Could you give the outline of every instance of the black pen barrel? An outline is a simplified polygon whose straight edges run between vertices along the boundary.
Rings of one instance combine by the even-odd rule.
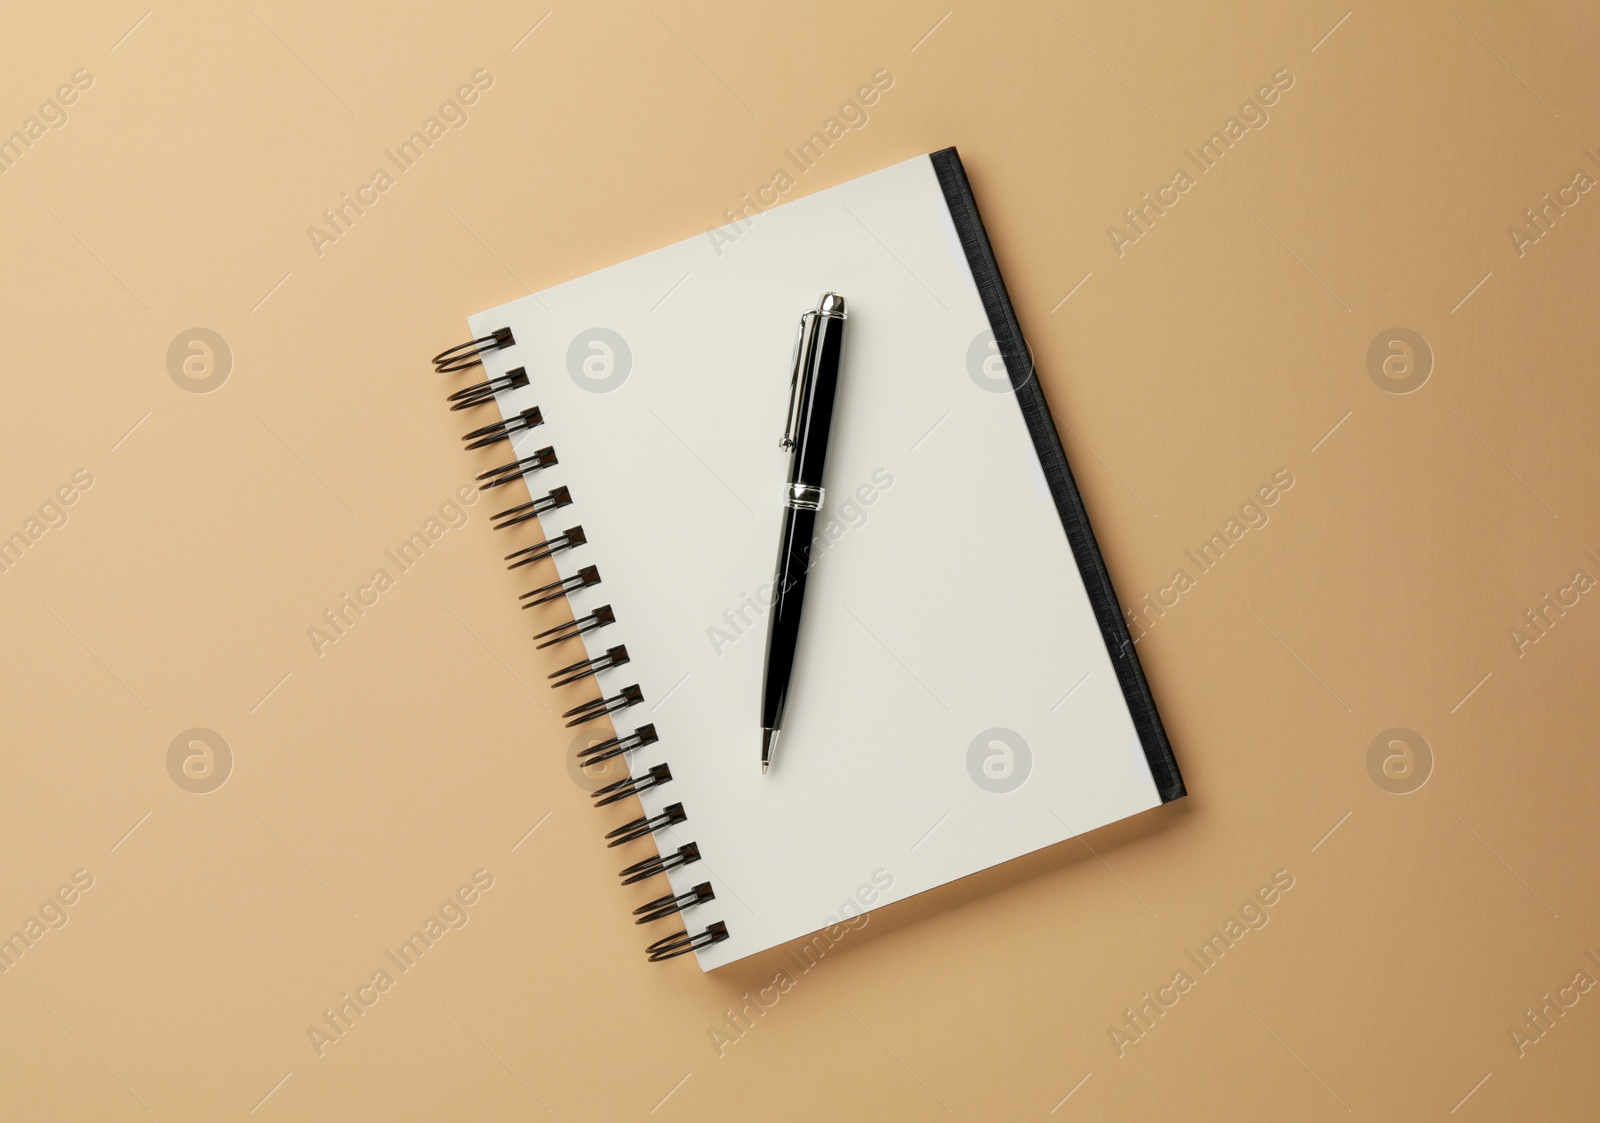
[[[820,316],[812,359],[815,365],[809,394],[801,421],[799,441],[791,465],[791,482],[819,487],[823,486],[825,464],[832,424],[842,355],[843,319],[835,316]]]
[[[761,726],[766,729],[781,728],[795,661],[811,548],[815,532],[817,511],[785,506],[772,602],[768,617],[767,655],[764,673]]]

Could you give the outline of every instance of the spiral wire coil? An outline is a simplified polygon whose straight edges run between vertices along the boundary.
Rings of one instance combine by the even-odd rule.
[[[485,355],[517,346],[514,334],[508,326],[440,353],[432,361],[438,374],[458,373],[482,364]],[[718,920],[693,933],[686,927],[651,943],[645,951],[649,962],[662,962],[718,943],[730,936],[725,922]],[[619,644],[550,672],[553,687],[566,687],[585,683],[632,662],[626,645]],[[530,385],[526,368],[518,367],[447,395],[451,411],[462,411],[497,402],[499,395]],[[543,413],[536,405],[462,435],[467,450],[487,449],[544,425]],[[698,844],[692,841],[671,849],[663,849],[618,871],[623,885],[632,885],[701,860]],[[645,701],[639,683],[579,704],[562,714],[569,729],[624,711]],[[683,894],[668,893],[634,910],[637,925],[681,915],[716,898],[711,882],[705,880]],[[574,503],[570,488],[558,485],[543,495],[494,514],[490,521],[496,530],[508,530]],[[589,545],[583,526],[577,525],[505,556],[509,569],[518,569]],[[682,803],[674,802],[655,815],[645,814],[607,833],[607,847],[624,846],[689,820]],[[672,782],[671,767],[661,763],[595,790],[595,807],[605,807]],[[480,491],[503,486],[560,463],[554,447],[548,446],[477,475]],[[606,604],[533,636],[539,649],[556,647],[617,622],[612,606]],[[604,762],[656,742],[661,738],[653,722],[577,751],[581,767]],[[548,583],[520,595],[523,609],[539,607],[603,583],[599,567],[588,564],[569,577]]]

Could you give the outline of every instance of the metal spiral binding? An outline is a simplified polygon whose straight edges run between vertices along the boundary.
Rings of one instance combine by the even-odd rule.
[[[701,882],[687,893],[676,895],[668,894],[634,910],[634,915],[640,918],[634,922],[641,925],[681,912],[690,907],[715,899],[713,888],[709,882]]]
[[[625,645],[618,645],[608,649],[603,655],[580,661],[551,673],[548,677],[553,680],[553,687],[560,687],[574,684],[585,678],[597,675],[600,672],[630,662],[630,657]]]
[[[640,727],[627,737],[619,736],[590,746],[578,752],[577,756],[585,768],[659,740],[653,722]]]
[[[698,862],[701,858],[697,842],[691,842],[682,845],[675,851],[669,854],[658,854],[629,866],[618,872],[624,886],[642,881],[671,869]]]
[[[600,606],[588,614],[535,635],[533,639],[546,641],[536,644],[538,649],[548,648],[615,622],[615,615],[611,605]]]
[[[549,539],[542,543],[516,551],[506,556],[505,560],[513,563],[506,568],[514,569],[529,565],[553,556],[554,554],[586,544],[587,540],[582,525],[566,529],[560,536]]]
[[[584,567],[576,574],[571,577],[559,580],[520,595],[519,600],[528,601],[521,607],[525,609],[536,607],[567,596],[579,589],[590,587],[602,581],[597,567],[592,565]]]
[[[660,814],[653,816],[642,816],[606,834],[609,848],[619,846],[685,820],[686,814],[681,803],[674,803],[667,806]],[[597,802],[597,807],[605,804]]]
[[[502,486],[524,477],[529,473],[558,463],[554,448],[548,446],[528,456],[480,474],[476,477],[480,492]]]
[[[617,695],[592,700],[565,712],[560,716],[572,719],[567,722],[567,728],[573,728],[641,703],[644,699],[641,688],[637,683],[623,688]]]
[[[542,411],[537,407],[530,407],[514,417],[477,429],[463,435],[466,450],[474,450],[507,441],[515,434],[543,425]]]
[[[497,530],[505,530],[535,518],[542,514],[571,504],[572,500],[569,489],[563,485],[553,489],[546,495],[537,499],[497,513],[491,517],[493,528]]]
[[[715,921],[699,934],[690,935],[686,929],[652,943],[647,949],[647,957],[650,962],[661,962],[729,938],[725,922]]]
[[[442,352],[432,360],[438,373],[457,373],[482,364],[486,354],[517,345],[509,326]],[[497,402],[499,395],[530,385],[526,368],[517,367],[447,395],[451,411],[462,411]],[[686,928],[651,943],[646,950],[648,961],[662,962],[728,939],[727,924],[716,920],[692,935]],[[632,885],[702,860],[697,842],[691,841],[631,864],[618,872],[623,885]],[[474,429],[461,438],[468,451],[492,447],[544,424],[541,409],[532,406],[506,419]],[[682,803],[673,802],[657,814],[640,816],[605,834],[608,847],[624,846],[689,820]],[[618,644],[599,655],[571,663],[548,675],[555,687],[577,686],[631,661],[627,646]],[[493,529],[508,530],[574,503],[570,489],[560,485],[541,496],[491,515]],[[479,491],[504,486],[559,463],[554,447],[548,446],[477,475]],[[705,880],[686,893],[664,895],[632,911],[638,925],[685,913],[716,898],[711,883]],[[563,712],[568,728],[580,726],[642,703],[642,688],[634,683]],[[643,773],[604,785],[593,793],[596,807],[606,807],[673,781],[669,765],[660,762]],[[554,647],[617,622],[613,608],[606,604],[533,636],[538,649]],[[655,725],[650,723],[577,751],[582,766],[604,762],[659,741]],[[547,583],[520,596],[523,609],[539,607],[602,583],[598,566],[587,565],[572,576]],[[505,556],[509,569],[517,569],[589,543],[581,524]]]
[[[663,763],[654,766],[643,776],[630,776],[596,790],[593,794],[596,808],[607,806],[650,788],[661,786],[673,780],[669,766]],[[606,837],[616,837],[614,832]],[[676,805],[681,813],[681,804]]]
[[[450,373],[466,369],[481,362],[481,356],[491,351],[515,345],[515,341],[512,330],[508,327],[499,329],[490,334],[446,350],[433,358],[432,362],[439,373]]]
[[[492,378],[483,383],[455,392],[448,396],[447,401],[452,403],[450,407],[452,411],[459,411],[492,401],[499,392],[527,386],[529,382],[525,369],[518,367],[503,376]]]

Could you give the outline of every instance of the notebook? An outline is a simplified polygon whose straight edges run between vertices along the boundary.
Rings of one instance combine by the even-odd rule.
[[[453,407],[489,415],[464,438],[507,533],[507,564],[531,575],[525,606],[583,760],[627,765],[620,779],[597,790],[621,870],[624,903],[649,932],[652,960],[693,953],[706,971],[803,936],[823,951],[866,922],[864,914],[1183,796],[1186,790],[1128,633],[956,151],[952,148],[893,166],[469,318],[473,340],[435,360],[454,379]],[[826,290],[843,294],[850,308],[821,513],[781,751],[770,775],[759,770],[759,699],[788,455],[781,449],[797,320]]]

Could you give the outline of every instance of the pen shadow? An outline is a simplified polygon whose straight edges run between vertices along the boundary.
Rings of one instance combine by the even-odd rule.
[[[768,986],[778,972],[808,970],[823,959],[843,959],[879,943],[905,939],[906,934],[942,917],[974,907],[1039,880],[1103,859],[1122,849],[1179,829],[1195,812],[1192,795],[1128,819],[1122,820],[980,871],[868,913],[872,921],[855,929],[842,925],[822,929],[733,963],[709,975],[731,998],[755,988]]]

